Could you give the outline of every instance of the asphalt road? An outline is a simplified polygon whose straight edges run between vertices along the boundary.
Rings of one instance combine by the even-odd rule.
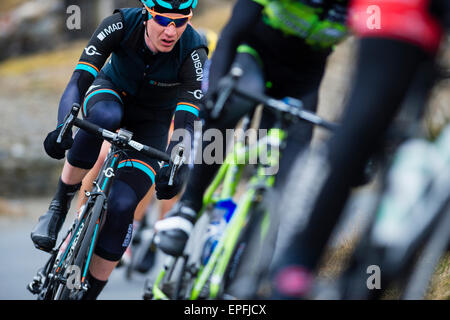
[[[43,266],[49,257],[48,253],[35,249],[30,238],[30,233],[40,214],[45,211],[49,203],[49,199],[29,199],[22,202],[16,202],[21,212],[18,216],[5,216],[0,214],[0,300],[27,300],[37,298],[26,289],[27,284],[31,281],[37,270]],[[141,300],[146,276],[136,273],[130,281],[125,278],[125,268],[118,268],[113,272],[109,281],[103,292],[100,294],[99,299],[116,300]],[[71,222],[70,213],[66,222],[60,235],[62,235]]]
[[[26,289],[27,284],[31,281],[39,268],[43,267],[49,256],[48,253],[35,249],[30,238],[30,232],[41,214],[47,209],[50,199],[44,198],[28,199],[20,201],[9,200],[19,212],[14,215],[5,215],[0,206],[0,300],[27,300],[37,298]],[[135,273],[131,280],[127,280],[125,276],[125,268],[117,268],[112,274],[106,287],[100,295],[98,300],[142,300],[145,279],[149,277],[154,278],[161,265],[163,259],[159,258],[159,264],[149,274],[145,275]],[[336,233],[332,242],[336,244],[352,236],[364,223],[368,206],[374,198],[372,192],[362,192],[359,196],[354,198],[348,207],[348,212],[352,212],[338,228],[345,231]],[[71,209],[60,234],[62,236],[72,222],[73,210]]]

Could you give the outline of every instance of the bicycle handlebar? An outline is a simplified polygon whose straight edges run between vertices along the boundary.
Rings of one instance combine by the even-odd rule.
[[[301,106],[295,106],[284,101],[272,98],[262,93],[257,93],[243,90],[236,86],[238,78],[242,76],[243,72],[241,68],[237,67],[233,67],[230,72],[230,74],[221,80],[221,84],[219,84],[219,91],[220,93],[216,102],[212,108],[211,115],[213,118],[218,116],[228,98],[233,92],[243,97],[262,104],[267,107],[283,113],[289,114],[295,117],[332,131],[336,130],[339,126],[338,124],[325,120],[313,112],[302,109],[302,101],[295,99]]]
[[[131,139],[132,133],[122,129],[117,133],[104,129],[86,120],[77,118],[80,107],[78,104],[74,103],[71,112],[66,117],[59,135],[57,141],[59,143],[61,142],[63,137],[67,134],[71,134],[71,129],[73,125],[107,141],[118,146],[126,146],[138,151],[152,158],[163,161],[169,162],[170,157],[167,153],[146,145],[140,143]]]
[[[311,111],[303,110],[295,106],[293,106],[281,100],[275,99],[260,93],[256,93],[245,91],[237,87],[233,90],[239,95],[257,102],[263,104],[263,105],[281,112],[289,114],[300,119],[332,131],[336,130],[339,126],[338,124],[331,122],[327,121]]]

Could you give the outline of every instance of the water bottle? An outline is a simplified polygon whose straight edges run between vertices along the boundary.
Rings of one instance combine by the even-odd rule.
[[[201,258],[202,264],[205,265],[208,263],[209,259],[217,244],[222,234],[230,220],[236,208],[236,204],[230,199],[218,201],[211,214],[211,219],[205,237],[204,245]]]

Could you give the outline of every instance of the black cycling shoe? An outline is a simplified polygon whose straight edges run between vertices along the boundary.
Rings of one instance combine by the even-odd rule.
[[[57,191],[53,199],[50,204],[49,209],[45,214],[40,217],[38,223],[31,232],[31,238],[36,248],[45,251],[50,252],[55,246],[58,234],[63,224],[68,211],[69,211],[70,204],[76,192],[81,187],[81,183],[74,185],[68,185],[62,182],[60,177],[58,184]]]
[[[190,235],[181,230],[172,230],[170,231],[162,231],[159,235],[158,247],[165,253],[172,256],[177,257],[182,255],[187,241]]]
[[[157,235],[155,239],[155,242],[160,249],[165,253],[172,256],[177,257],[182,255],[187,241],[194,226],[196,218],[196,212],[191,207],[180,204],[169,213],[167,217],[159,221],[155,224],[155,228],[157,231]]]
[[[61,205],[60,201],[55,199],[50,202],[49,210],[43,215],[39,219],[38,224],[34,228],[31,233],[31,238],[36,248],[48,252],[52,250],[56,244],[57,236],[65,220],[66,214],[67,216],[68,206],[66,205]]]

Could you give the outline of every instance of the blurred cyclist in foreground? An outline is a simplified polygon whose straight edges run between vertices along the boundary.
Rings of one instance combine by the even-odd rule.
[[[319,263],[325,247],[340,216],[350,192],[352,180],[360,174],[369,158],[375,153],[388,128],[399,109],[414,78],[423,67],[432,68],[432,64],[444,35],[444,30],[450,28],[450,0],[387,0],[383,1],[365,0],[356,0],[351,2],[350,25],[360,38],[354,83],[340,127],[325,148],[312,153],[307,163],[312,165],[302,168],[313,179],[298,185],[297,194],[305,195],[295,204],[299,214],[307,218],[300,222],[290,221],[281,224],[280,229],[284,235],[280,257],[274,269],[273,278],[274,292],[272,298],[281,299],[294,299],[304,297],[311,288],[314,272]],[[379,17],[373,16],[378,11]],[[379,25],[374,24],[378,18]]]

